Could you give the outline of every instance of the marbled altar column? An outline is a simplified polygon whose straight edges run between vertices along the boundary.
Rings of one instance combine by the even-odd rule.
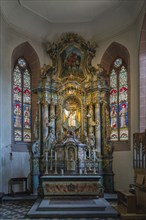
[[[50,105],[50,117],[51,129],[54,135],[55,135],[55,128],[56,130],[55,125],[55,116],[56,118],[55,113],[55,104],[52,102]]]
[[[39,162],[40,160],[40,143],[41,142],[37,141],[32,145],[32,173],[31,171],[32,175],[32,182],[33,194],[35,194],[36,196],[37,192],[40,182],[39,183],[40,168]]]
[[[88,123],[89,129],[89,133],[90,135],[93,131],[93,127],[92,125],[93,119],[93,106],[91,103],[89,106],[89,113],[88,111],[89,119],[89,125]]]
[[[84,136],[87,135],[87,106],[84,102],[83,107],[83,126]]]
[[[48,104],[46,101],[44,104],[43,102],[42,109],[42,120],[43,124],[42,122],[43,129],[42,127],[43,133],[43,153],[44,151],[46,146],[45,146],[47,135],[48,137],[48,125],[47,127],[48,121],[48,114],[49,116],[48,108]]]
[[[101,125],[100,110],[100,103],[96,103],[95,106],[95,123],[96,121],[95,130],[95,139],[96,147],[97,151],[101,154]]]
[[[40,145],[40,155],[43,155],[43,112],[42,114],[43,110],[43,106],[42,101],[40,98],[39,107],[39,118],[40,130],[39,128],[40,132],[39,130],[40,137],[39,135]]]
[[[102,117],[101,126],[102,127],[101,134],[101,140],[102,144],[101,142],[102,146],[102,153],[104,156],[104,150],[106,142],[106,103],[103,99],[101,102],[101,119]]]
[[[61,106],[60,99],[58,103],[56,106],[56,136],[57,140],[61,140],[62,138],[62,131],[61,133],[62,129],[62,125],[61,116],[62,118],[61,111]]]
[[[47,80],[46,82],[46,78],[44,78],[43,80],[42,78],[42,82],[41,86],[40,84],[41,88],[39,88],[39,94],[41,106],[41,121],[40,119],[41,123],[41,140],[42,144],[41,148],[43,148],[43,152],[44,152],[45,144],[46,139],[48,135],[48,114],[49,116],[48,108],[48,104],[50,101],[50,91],[48,89],[49,86]]]
[[[41,143],[41,131],[42,127],[41,118],[41,104],[39,101],[38,107],[39,111],[38,109],[38,124],[39,128],[38,133],[38,138],[40,141]]]
[[[83,107],[83,102],[81,105],[81,110],[80,108],[81,114],[81,121],[80,119],[81,126],[79,130],[79,135],[82,140],[83,138],[84,124],[84,113],[85,115]]]

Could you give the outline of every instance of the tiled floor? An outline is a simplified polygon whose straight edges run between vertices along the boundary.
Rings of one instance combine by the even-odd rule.
[[[34,201],[3,201],[1,207],[1,219],[26,219],[27,217],[27,213],[31,207],[33,205]]]
[[[34,200],[3,200],[2,204],[0,206],[0,219],[14,219],[12,220],[19,219],[24,219],[28,220],[27,214],[30,209],[34,203],[36,201]],[[74,218],[74,220],[90,220],[91,218]],[[57,220],[57,218],[44,218],[49,220]],[[112,220],[112,218],[101,218],[100,219],[105,220]],[[92,219],[93,220],[100,220],[98,219],[100,218],[92,218]],[[66,218],[66,220],[71,220],[71,218]],[[116,203],[112,203],[113,207],[115,204]],[[120,219],[121,218],[116,218],[116,220]],[[60,218],[59,220],[65,220]]]

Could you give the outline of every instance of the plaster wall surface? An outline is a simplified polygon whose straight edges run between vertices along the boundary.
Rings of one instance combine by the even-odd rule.
[[[33,41],[27,37],[13,30],[5,21],[2,16],[1,21],[1,32],[0,36],[1,44],[1,60],[0,89],[0,146],[0,152],[1,150],[0,159],[1,164],[0,169],[0,191],[7,193],[8,191],[8,180],[13,177],[18,177],[29,176],[30,172],[30,156],[28,152],[12,152],[12,159],[10,158],[11,146],[11,137],[12,113],[11,90],[11,80],[12,68],[11,61],[13,50],[20,44],[25,42],[29,42],[36,52],[40,60],[41,66],[49,61],[47,57],[42,43]]]
[[[97,54],[98,59],[98,63],[100,63],[100,61],[103,55],[106,50],[110,45],[113,41],[119,43],[125,47],[126,47],[130,55],[130,84],[129,91],[131,95],[130,106],[131,111],[129,120],[131,125],[130,127],[131,129],[131,144],[130,146],[131,150],[129,151],[115,151],[113,155],[113,171],[115,175],[114,178],[115,186],[115,190],[119,189],[123,189],[128,190],[129,184],[134,182],[133,181],[133,157],[132,159],[133,154],[132,147],[133,133],[138,132],[138,61],[137,57],[138,55],[137,48],[136,44],[137,46],[136,31],[135,26],[134,24],[131,28],[124,33],[120,33],[120,34],[105,42],[102,42],[99,46]],[[94,61],[95,63],[95,58]]]

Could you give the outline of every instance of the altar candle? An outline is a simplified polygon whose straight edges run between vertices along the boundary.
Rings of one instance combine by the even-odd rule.
[[[140,160],[142,160],[142,141],[140,144]]]
[[[57,160],[57,152],[55,152],[55,160]]]
[[[66,160],[68,160],[68,154],[66,150]]]
[[[93,158],[95,162],[95,151],[93,151]]]
[[[142,148],[142,141],[140,144],[140,150],[139,148],[140,152],[139,156],[140,154],[140,168],[142,168],[142,153],[143,155]]]
[[[86,151],[84,151],[84,160],[86,160]]]
[[[46,162],[48,159],[48,152],[46,152]]]

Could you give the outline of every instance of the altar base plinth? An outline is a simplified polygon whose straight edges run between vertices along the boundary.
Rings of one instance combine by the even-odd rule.
[[[118,216],[118,212],[113,208],[110,205],[104,198],[92,199],[94,198],[89,198],[83,197],[85,198],[80,198],[80,196],[64,197],[58,197],[58,195],[56,199],[56,197],[49,197],[42,200],[37,200],[34,204],[30,210],[27,215],[30,218],[81,218],[99,218],[97,217],[104,218],[111,218],[115,218]]]

